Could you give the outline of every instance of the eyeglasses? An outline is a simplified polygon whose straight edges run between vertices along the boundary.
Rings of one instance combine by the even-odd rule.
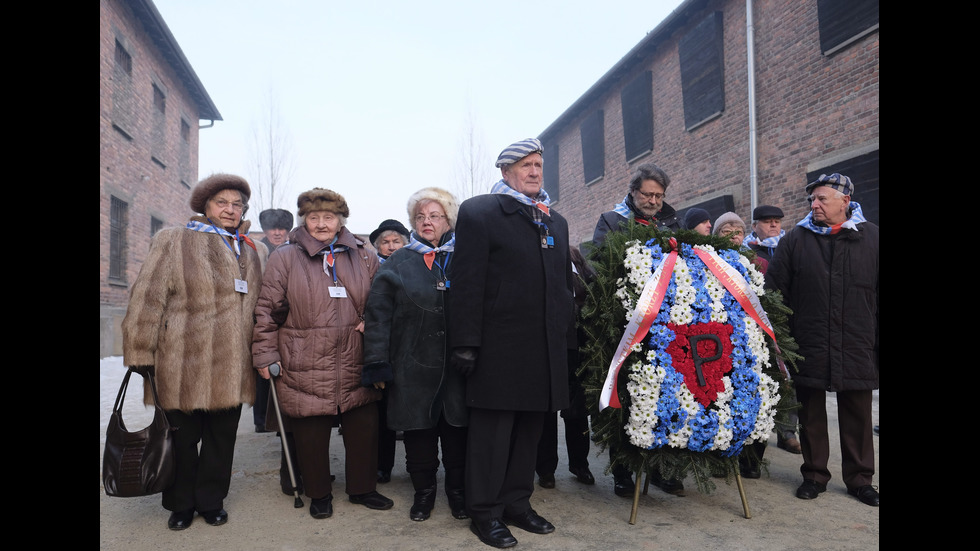
[[[655,199],[659,201],[665,197],[665,193],[651,192],[644,192],[640,190],[636,190],[644,199],[649,200]]]
[[[230,202],[226,200],[221,199],[219,200],[214,200],[214,204],[220,209],[224,209],[230,207],[236,211],[242,211],[245,207],[244,203],[240,202]]]
[[[723,230],[721,233],[725,236],[737,236],[742,235],[745,233],[741,230],[739,229],[735,229],[733,230]]]
[[[447,218],[445,215],[435,214],[428,216],[420,214],[415,217],[415,224],[421,224],[428,220],[435,224]]]

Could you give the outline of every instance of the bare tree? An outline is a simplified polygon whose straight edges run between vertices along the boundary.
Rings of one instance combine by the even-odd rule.
[[[277,100],[270,89],[262,120],[252,123],[252,139],[249,143],[248,151],[251,182],[257,204],[252,205],[257,213],[268,208],[280,208],[290,180],[294,172],[291,137],[288,129],[282,121],[279,112]]]
[[[455,177],[455,192],[460,202],[472,196],[487,193],[491,185],[496,180],[493,164],[487,154],[484,140],[473,115],[472,109],[469,109],[461,138],[458,145],[459,153],[456,158]]]

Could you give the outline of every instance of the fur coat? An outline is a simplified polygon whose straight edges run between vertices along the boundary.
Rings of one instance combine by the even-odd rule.
[[[236,407],[243,403],[252,403],[256,391],[250,349],[254,317],[253,313],[259,294],[267,251],[262,242],[255,242],[255,249],[242,242],[240,257],[236,260],[228,239],[216,234],[176,227],[162,230],[154,237],[148,255],[132,288],[128,309],[122,325],[124,362],[127,366],[154,365],[161,406],[167,410],[218,410]],[[247,294],[235,290],[235,279],[247,281]],[[144,403],[153,403],[148,384],[144,390]],[[246,233],[250,224],[247,220],[239,229],[242,234]],[[203,217],[195,216],[193,220],[208,223]]]

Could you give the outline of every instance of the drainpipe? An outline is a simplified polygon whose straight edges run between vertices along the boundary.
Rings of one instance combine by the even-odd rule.
[[[757,135],[755,106],[754,55],[754,40],[753,7],[752,0],[746,0],[746,32],[747,54],[748,109],[749,125],[750,198],[750,216],[758,204],[757,175],[757,158],[756,139]]]

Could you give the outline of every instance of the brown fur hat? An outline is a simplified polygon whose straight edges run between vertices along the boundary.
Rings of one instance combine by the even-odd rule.
[[[298,216],[303,219],[308,213],[316,211],[328,211],[346,218],[349,216],[349,208],[343,196],[336,192],[325,188],[313,188],[312,190],[301,193],[297,200]]]
[[[246,203],[250,197],[251,193],[250,187],[246,180],[238,176],[229,174],[217,173],[209,176],[201,181],[193,188],[189,202],[190,207],[195,213],[204,214],[206,210],[206,204],[209,199],[221,191],[228,189],[233,189],[241,192],[245,195]]]
[[[434,201],[440,204],[445,211],[450,228],[454,230],[459,207],[458,202],[453,194],[441,188],[435,187],[428,187],[415,192],[409,199],[407,205],[407,210],[410,226],[415,229],[414,219],[419,204],[428,201]]]

